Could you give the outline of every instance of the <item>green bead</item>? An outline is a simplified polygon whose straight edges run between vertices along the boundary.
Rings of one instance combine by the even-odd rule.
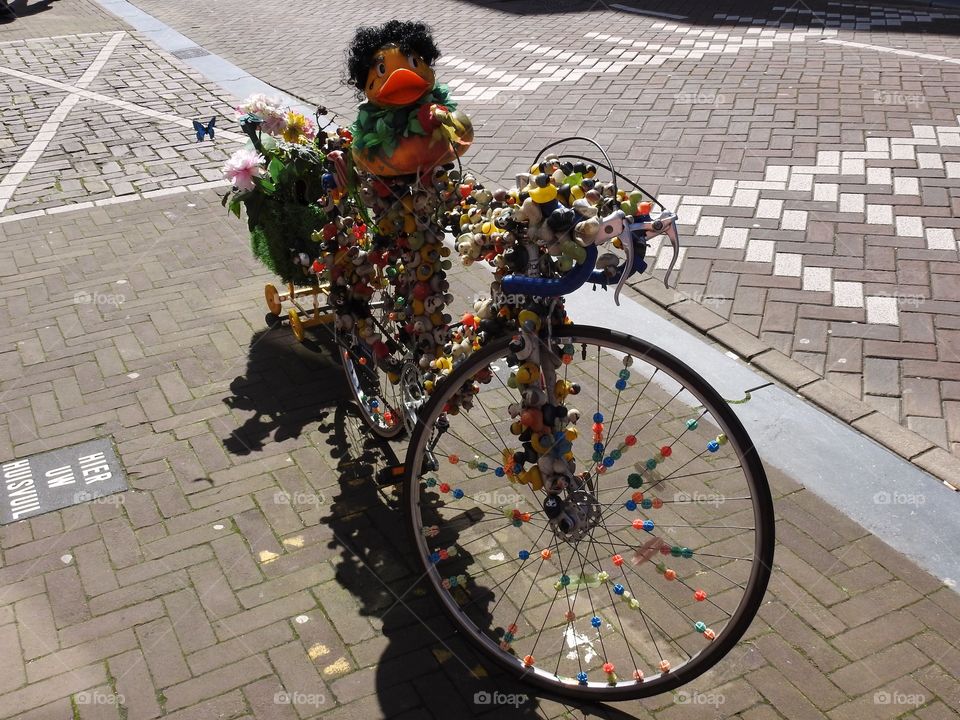
[[[657,462],[655,458],[651,458],[646,461],[646,467],[647,469],[652,470],[656,468],[657,464]]]
[[[620,450],[619,449],[615,449],[610,452],[610,457],[615,460],[619,460],[622,456],[622,454]]]
[[[633,473],[628,476],[627,480],[630,487],[636,489],[642,487],[643,479],[641,475],[637,473]]]
[[[661,561],[656,564],[656,569],[659,574],[663,574],[666,570],[666,566],[664,562]]]
[[[698,421],[695,419],[690,419],[686,421],[686,426],[688,430],[695,430],[698,426]]]
[[[683,547],[681,550],[681,556],[688,559],[693,557],[693,550],[687,547]]]
[[[694,627],[697,632],[702,633],[706,630],[706,624],[701,621],[697,621],[699,622],[694,623]]]
[[[570,577],[567,575],[562,575],[560,579],[560,584],[565,587],[569,585],[571,581]]]
[[[629,379],[630,375],[630,371],[626,369],[622,369],[624,370],[619,371],[618,375],[620,379],[626,380]]]
[[[671,546],[671,556],[676,557],[680,557],[681,555],[682,550],[680,546]]]

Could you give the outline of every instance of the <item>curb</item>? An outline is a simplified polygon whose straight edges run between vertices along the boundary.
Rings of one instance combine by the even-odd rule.
[[[960,459],[927,439],[912,431],[826,380],[810,369],[777,350],[727,319],[690,299],[682,293],[666,286],[658,278],[648,277],[629,286],[695,330],[720,344],[754,368],[775,379],[802,397],[938,479],[952,490],[959,491]]]

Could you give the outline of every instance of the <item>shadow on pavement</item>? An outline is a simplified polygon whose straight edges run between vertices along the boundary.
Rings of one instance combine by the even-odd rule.
[[[241,427],[224,440],[225,447],[233,454],[244,455],[261,450],[268,438],[278,441],[299,437],[307,425],[319,419],[322,408],[349,399],[348,390],[342,381],[343,372],[335,358],[330,335],[323,330],[300,344],[287,327],[277,327],[257,332],[251,339],[246,374],[235,379],[230,386],[232,395],[223,400],[230,408],[254,412]]]
[[[57,0],[41,0],[37,2],[29,2],[29,0],[14,0],[10,3],[5,0],[0,0],[0,23],[11,22],[17,19],[37,14],[51,9],[51,4]]]
[[[325,331],[320,330],[301,345],[285,326],[258,332],[251,339],[247,370],[231,384],[232,395],[224,401],[232,408],[253,413],[224,443],[230,453],[247,456],[268,444],[318,429],[324,440],[318,452],[329,453],[335,464],[336,483],[325,492],[330,501],[320,522],[330,527],[336,582],[355,597],[360,615],[370,620],[378,634],[365,642],[360,664],[376,663],[375,686],[382,715],[392,717],[424,706],[436,717],[546,718],[568,713],[576,717],[624,720],[635,717],[612,707],[557,700],[517,681],[483,658],[453,625],[421,575],[397,491],[376,485],[376,471],[403,458],[405,442],[387,443],[372,435],[349,400],[342,373]],[[494,694],[514,701],[492,704]],[[343,638],[359,654],[357,639]],[[475,599],[484,613],[486,598]],[[470,558],[462,550],[464,563]]]
[[[726,29],[743,28],[815,29],[826,28],[912,33],[934,31],[940,35],[960,35],[960,2],[954,7],[928,7],[906,3],[867,3],[851,0],[785,0],[781,3],[761,3],[749,0],[731,0],[707,3],[636,0],[460,0],[467,4],[518,15],[554,15],[566,13],[598,13],[610,11],[647,17],[651,19],[694,25],[722,26]],[[585,26],[581,29],[616,33],[616,27],[609,22],[595,27]]]

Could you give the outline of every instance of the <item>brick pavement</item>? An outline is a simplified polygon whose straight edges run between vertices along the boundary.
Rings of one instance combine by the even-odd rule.
[[[419,587],[392,496],[375,491],[368,478],[389,451],[368,439],[327,377],[337,371],[322,339],[298,345],[286,330],[265,331],[260,293],[269,276],[250,258],[241,224],[226,220],[214,190],[193,191],[18,219],[1,223],[0,345],[0,459],[112,434],[130,477],[131,491],[0,528],[0,638],[6,651],[0,658],[0,717],[51,719],[398,717],[590,717],[949,718],[960,704],[959,596],[787,478],[773,473],[779,536],[776,570],[766,603],[747,638],[719,667],[679,693],[608,709],[565,704],[532,694],[516,711],[473,704],[476,690],[524,691],[476,657]],[[480,147],[490,169],[502,161]]]
[[[532,156],[547,139],[580,132],[607,144],[622,167],[681,209],[687,246],[678,277],[678,289],[886,416],[960,458],[960,357],[955,350],[958,254],[955,189],[960,166],[960,128],[953,91],[960,52],[960,10],[829,2],[764,7],[752,2],[643,4],[665,18],[624,13],[604,2],[455,2],[439,2],[429,13],[446,54],[440,69],[476,120],[478,135],[470,166],[494,178],[510,178],[514,156]],[[234,33],[222,34],[198,5],[137,0],[138,6],[186,32],[197,42],[290,92],[350,116],[355,101],[338,77],[352,22],[328,28],[323,1],[300,3],[296,9],[299,44],[281,42],[287,25],[258,29],[256,18],[235,18]],[[397,17],[420,17],[422,6],[409,0],[390,6]],[[268,0],[260,7],[270,17],[293,17],[287,5]],[[263,42],[247,42],[255,32]],[[655,267],[666,268],[665,254]]]

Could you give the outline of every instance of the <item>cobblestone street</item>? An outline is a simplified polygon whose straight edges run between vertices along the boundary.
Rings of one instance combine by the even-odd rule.
[[[500,674],[450,623],[422,580],[394,494],[377,489],[369,476],[403,449],[375,442],[353,410],[333,348],[320,331],[298,344],[287,328],[267,329],[262,285],[276,280],[252,257],[245,227],[221,207],[223,161],[240,145],[233,97],[186,62],[213,53],[307,103],[324,104],[346,125],[355,113],[356,97],[341,81],[345,47],[356,25],[387,18],[375,2],[261,0],[254,9],[219,0],[206,3],[136,0],[132,3],[197,44],[171,53],[91,0],[11,3],[20,17],[0,26],[0,456],[3,462],[97,438],[112,437],[131,486],[128,491],[0,527],[0,720],[529,717],[946,720],[960,708],[960,602],[955,579],[931,575],[805,487],[805,480],[768,466],[777,514],[776,564],[767,597],[747,636],[721,663],[681,692],[606,706],[560,702]],[[680,211],[683,244],[675,291],[648,277],[627,291],[632,298],[754,367],[948,484],[960,479],[960,10],[831,3],[767,8],[752,4],[627,3],[400,1],[389,5],[393,17],[428,19],[444,53],[436,67],[477,127],[477,140],[463,164],[487,183],[507,183],[550,140],[579,133],[605,144],[619,169]],[[484,291],[469,269],[454,276],[458,298]],[[498,691],[522,697],[516,706],[480,705],[477,693]],[[662,279],[670,259],[670,245],[651,247],[652,275]],[[198,142],[192,121],[216,119],[216,139]]]

